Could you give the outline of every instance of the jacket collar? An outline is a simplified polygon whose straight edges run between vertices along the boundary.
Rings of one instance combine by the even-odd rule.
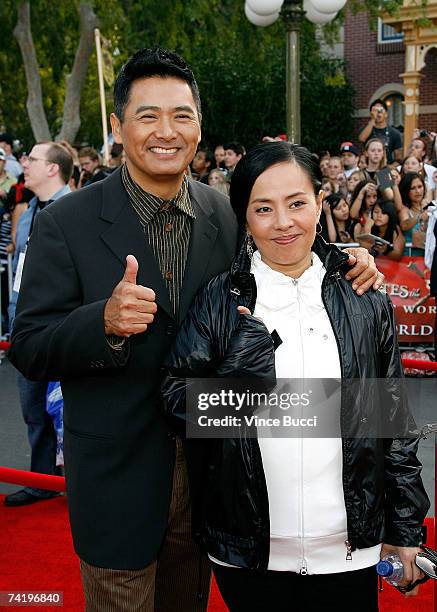
[[[257,290],[254,276],[250,273],[251,261],[247,253],[245,235],[241,239],[240,243],[241,245],[233,262],[231,268],[231,292],[246,299],[244,304],[240,298],[239,303],[248,307],[253,312],[256,303],[257,295]],[[328,275],[338,270],[345,265],[349,256],[333,244],[327,243],[321,236],[317,235],[311,250],[321,259]]]
[[[66,184],[60,189],[51,196],[47,201],[47,205],[59,199],[70,192],[71,190],[68,184]],[[38,200],[38,198],[39,197],[35,196],[30,200],[29,204],[29,208],[33,209],[36,207]]]
[[[214,218],[213,210],[205,192],[206,187],[192,180],[188,180],[188,187],[191,204],[194,210],[195,218],[192,222],[191,233],[183,283],[181,290],[178,320],[182,321],[185,317],[195,295],[202,284],[213,253],[213,248],[218,236],[219,230],[217,223]]]
[[[342,267],[348,261],[348,255],[333,244],[327,243],[321,236],[317,235],[311,250],[319,257],[328,273],[332,272]],[[246,249],[246,242],[243,235],[241,241],[241,245],[233,261],[231,269],[231,274],[246,272],[246,273],[250,272],[251,262]]]

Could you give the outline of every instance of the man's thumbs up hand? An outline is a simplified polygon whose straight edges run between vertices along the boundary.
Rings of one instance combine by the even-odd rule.
[[[156,296],[153,290],[137,284],[138,262],[133,255],[128,255],[126,259],[126,268],[122,279],[117,285],[105,306],[104,312],[105,334],[123,337],[128,337],[132,335],[145,332],[147,328],[153,321],[157,308],[155,300]]]
[[[128,283],[135,284],[136,286],[137,280],[136,282],[138,270],[138,262],[133,255],[128,255],[126,258],[126,266],[124,275],[123,280]]]

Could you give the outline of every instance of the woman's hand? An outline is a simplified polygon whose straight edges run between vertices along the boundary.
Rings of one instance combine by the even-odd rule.
[[[404,576],[399,586],[406,587],[411,583],[417,580],[424,578],[423,572],[416,566],[415,561],[416,554],[422,550],[418,547],[404,547],[394,546],[383,543],[381,553],[381,559],[386,555],[392,553],[398,554],[404,566]],[[404,595],[408,596],[416,596],[419,591],[419,585]]]
[[[377,192],[377,187],[374,183],[368,182],[363,188],[363,193],[368,194]]]
[[[326,216],[331,216],[331,208],[328,202],[327,202],[325,198],[323,201],[323,210]]]
[[[242,306],[238,306],[237,309],[240,314],[249,315],[251,314],[250,310],[246,307]]]

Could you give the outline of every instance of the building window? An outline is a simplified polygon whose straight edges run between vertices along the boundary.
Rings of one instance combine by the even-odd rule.
[[[396,127],[403,126],[404,122],[404,116],[403,96],[398,93],[392,93],[384,98],[388,108],[388,124]]]
[[[397,32],[392,26],[386,24],[378,17],[378,44],[395,43],[401,42],[405,34]]]

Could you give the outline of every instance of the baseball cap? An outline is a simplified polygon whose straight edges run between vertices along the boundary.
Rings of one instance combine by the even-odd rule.
[[[5,151],[1,148],[0,149],[0,160],[1,160],[5,161],[6,159],[6,155]]]
[[[373,107],[378,105],[383,107],[386,110],[384,111],[388,111],[388,107],[386,102],[383,100],[379,98],[372,101],[369,107],[370,112],[371,111]]]
[[[350,152],[357,156],[359,155],[359,151],[357,147],[351,142],[345,142],[341,144],[340,153],[346,152]]]

